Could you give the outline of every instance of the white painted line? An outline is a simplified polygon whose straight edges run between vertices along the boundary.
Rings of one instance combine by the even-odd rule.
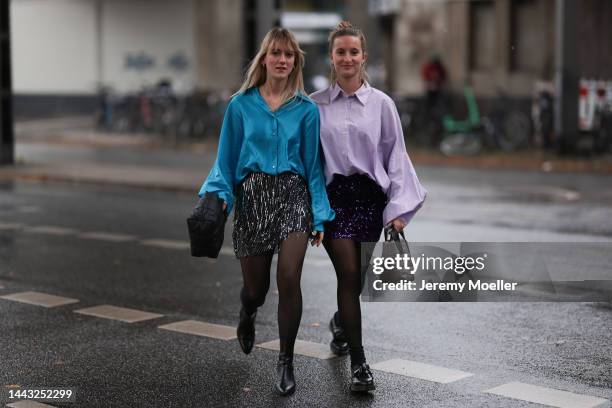
[[[77,299],[62,297],[38,292],[28,291],[2,296],[0,298],[44,307],[48,308],[60,306],[79,302],[79,300]]]
[[[125,322],[132,323],[163,317],[163,315],[133,309],[118,307],[110,305],[101,305],[99,306],[76,310],[75,313],[114,320],[117,320]]]
[[[182,321],[159,326],[160,329],[169,330],[189,334],[190,334],[224,340],[236,339],[236,328],[227,326],[191,320],[185,320],[187,321]]]
[[[439,383],[450,383],[474,375],[470,373],[438,366],[431,365],[409,360],[395,359],[377,363],[370,367],[377,370],[401,375]]]
[[[221,256],[222,255],[231,256],[235,256],[235,253],[233,247],[223,246],[220,251]]]
[[[6,405],[7,407],[16,408],[44,408],[49,407],[53,408],[56,406],[45,404],[30,400],[22,400],[24,401],[20,401],[12,403]]]
[[[190,248],[190,244],[185,241],[172,240],[156,239],[149,240],[144,240],[140,242],[143,245],[148,246],[159,247],[167,249],[179,249],[181,250]]]
[[[115,233],[105,232],[99,232],[96,231],[92,232],[85,232],[80,234],[79,237],[85,239],[99,240],[103,241],[116,242],[123,242],[132,241],[136,239],[136,237],[131,235]]]
[[[326,259],[314,258],[310,258],[306,257],[304,263],[311,266],[320,267],[332,267],[333,265],[330,260]]]
[[[76,233],[77,231],[73,229],[53,226],[38,226],[36,227],[25,227],[24,230],[26,232],[43,234],[56,235],[68,235]]]
[[[587,408],[609,406],[610,401],[602,398],[590,396],[538,386],[517,382],[512,382],[484,391],[483,392],[521,400],[561,408]]]
[[[21,229],[24,227],[23,224],[15,223],[0,223],[0,230],[16,230]]]
[[[24,213],[34,213],[41,212],[41,210],[39,207],[35,206],[23,206],[18,209],[19,212]]]
[[[332,353],[328,345],[310,342],[306,341],[296,340],[294,348],[294,354],[297,354],[322,359],[330,359],[338,357]],[[276,351],[280,351],[280,344],[279,339],[259,344],[256,347]]]

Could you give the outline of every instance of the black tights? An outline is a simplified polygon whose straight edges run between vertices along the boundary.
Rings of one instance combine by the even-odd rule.
[[[339,317],[339,325],[343,328],[349,344],[352,364],[360,364],[365,362],[365,356],[363,351],[360,301],[359,297],[364,283],[365,271],[371,257],[375,243],[362,243],[349,239],[324,239],[323,244],[333,264],[338,279],[337,296],[338,311],[334,318]]]
[[[304,233],[292,233],[281,244],[278,256],[277,273],[277,284],[279,293],[278,314],[278,323],[280,343],[280,352],[292,357],[295,341],[300,323],[302,311],[302,297],[300,284],[302,267],[307,246],[308,236]],[[273,254],[255,256],[247,256],[240,259],[242,269],[244,285],[241,292],[241,301],[247,313],[252,313],[263,304],[270,285],[270,270]]]

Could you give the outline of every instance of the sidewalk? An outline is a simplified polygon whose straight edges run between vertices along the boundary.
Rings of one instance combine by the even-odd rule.
[[[62,127],[52,121],[40,121],[21,123],[16,126],[17,140],[15,165],[0,167],[0,180],[60,181],[65,182],[107,184],[191,192],[198,189],[214,161],[216,152],[216,140],[212,138],[204,142],[178,143],[147,134],[110,134],[93,130],[89,118],[73,118]],[[612,174],[612,157],[601,156],[590,158],[562,158],[550,153],[531,151],[510,154],[494,152],[471,157],[446,157],[437,151],[409,148],[410,156],[415,166],[456,167],[489,170],[513,170],[543,172]]]

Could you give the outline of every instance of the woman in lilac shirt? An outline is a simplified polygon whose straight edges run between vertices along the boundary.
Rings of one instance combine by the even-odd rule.
[[[321,123],[320,138],[325,161],[326,188],[330,203],[337,216],[334,220],[325,224],[324,246],[333,263],[338,281],[337,299],[339,309],[331,320],[330,328],[334,337],[330,347],[335,354],[341,355],[350,352],[352,377],[351,391],[369,391],[375,388],[371,371],[367,365],[362,344],[361,315],[359,299],[363,280],[363,269],[360,263],[362,247],[367,253],[365,259],[369,259],[373,245],[379,238],[384,225],[390,225],[398,231],[402,230],[422,205],[427,193],[420,183],[406,151],[399,115],[392,99],[368,84],[365,66],[367,57],[365,36],[348,22],[341,22],[329,35],[329,50],[332,63],[330,87],[310,95],[318,106]]]

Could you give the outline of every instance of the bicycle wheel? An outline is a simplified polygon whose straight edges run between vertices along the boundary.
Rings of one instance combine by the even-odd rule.
[[[530,118],[522,112],[518,111],[511,111],[503,117],[501,132],[498,133],[497,138],[497,142],[502,151],[511,152],[527,146],[532,132],[532,124]]]
[[[480,137],[476,134],[471,132],[469,133],[462,133],[452,134],[445,137],[440,144],[440,150],[444,155],[449,156],[464,155],[466,156],[478,154],[482,149],[482,143]]]

